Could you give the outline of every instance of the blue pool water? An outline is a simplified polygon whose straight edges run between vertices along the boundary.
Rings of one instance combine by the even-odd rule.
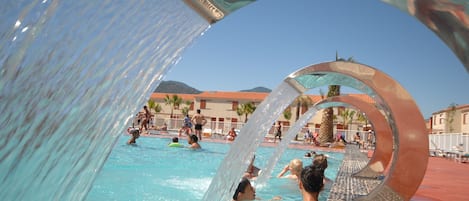
[[[118,141],[95,181],[92,188],[87,197],[88,201],[108,200],[125,201],[133,200],[137,201],[152,200],[201,200],[219,166],[232,144],[201,142],[202,150],[195,151],[184,148],[171,148],[167,146],[171,139],[161,138],[138,138],[136,146],[126,144],[128,136],[121,136]],[[280,179],[275,177],[292,158],[301,158],[304,164],[310,164],[312,160],[303,157],[305,150],[287,149],[274,169],[273,177],[269,180],[265,186],[256,188],[256,196],[264,200],[269,200],[275,196],[280,196],[285,200],[303,200],[296,183],[287,179]],[[329,153],[329,166],[325,173],[328,178],[334,180],[343,157],[342,153]],[[256,153],[255,165],[261,168],[266,164],[275,148],[265,147],[260,147]],[[328,185],[320,195],[320,200],[326,200],[330,189]],[[181,144],[187,145],[187,140],[180,139]]]

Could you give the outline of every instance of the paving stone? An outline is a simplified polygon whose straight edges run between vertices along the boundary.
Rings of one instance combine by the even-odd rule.
[[[365,178],[359,178],[350,176],[356,172],[360,170],[366,166],[369,160],[367,156],[359,150],[357,146],[353,145],[347,145],[345,149],[344,158],[342,163],[340,167],[333,185],[332,185],[328,200],[329,201],[335,201],[352,200],[361,196],[364,196],[371,192],[372,190],[382,182],[381,180]]]

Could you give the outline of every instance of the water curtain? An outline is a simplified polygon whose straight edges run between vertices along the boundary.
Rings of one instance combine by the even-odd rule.
[[[167,72],[178,60],[183,50],[187,47],[208,28],[209,24],[200,17],[181,1],[78,1],[15,1],[2,2],[0,9],[0,64],[0,106],[2,113],[0,121],[3,126],[0,132],[0,194],[3,200],[82,200],[86,195],[94,179],[110,152],[118,136],[124,133],[132,118],[143,105]]]
[[[304,126],[317,112],[318,111],[314,108],[310,108],[307,112],[302,115],[295,123],[286,133],[284,137],[277,147],[276,147],[274,152],[269,160],[267,164],[263,169],[261,173],[256,182],[256,186],[264,186],[272,174],[273,170],[273,169],[284,152],[288,147],[288,146],[291,142]]]
[[[248,166],[256,150],[273,124],[283,111],[300,93],[294,88],[284,81],[276,89],[272,91],[256,109],[249,120],[241,130],[239,135],[234,142],[217,171],[207,191],[204,196],[203,200],[230,200],[240,180]]]

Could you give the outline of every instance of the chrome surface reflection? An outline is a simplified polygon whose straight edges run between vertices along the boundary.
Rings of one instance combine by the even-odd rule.
[[[381,0],[384,2],[397,7],[412,16],[416,18],[425,25],[446,43],[446,44],[455,54],[463,64],[469,73],[469,14],[468,16],[469,8],[469,2],[466,0]]]
[[[330,107],[336,107],[341,106],[353,108],[364,114],[371,123],[375,134],[376,140],[375,149],[372,157],[364,168],[353,174],[353,176],[369,178],[375,178],[384,174],[390,163],[395,142],[393,140],[392,131],[387,119],[377,108],[374,104],[363,101],[363,100],[353,96],[343,95],[332,97],[319,101],[313,106],[318,109],[324,109]]]
[[[389,173],[382,184],[378,186],[368,195],[357,199],[360,200],[410,200],[417,190],[422,180],[425,173],[428,161],[428,139],[424,119],[415,102],[407,91],[391,77],[376,69],[362,64],[347,62],[337,61],[335,62],[328,62],[309,66],[291,74],[285,81],[289,83],[298,90],[303,93],[311,88],[326,84],[329,85],[340,85],[347,86],[361,90],[365,92],[376,101],[378,108],[383,111],[391,128],[395,144],[394,156],[389,169]],[[384,152],[389,155],[393,153],[391,149],[387,148]]]

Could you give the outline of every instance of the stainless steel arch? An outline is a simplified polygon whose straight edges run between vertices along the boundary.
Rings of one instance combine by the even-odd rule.
[[[345,104],[346,106],[354,108],[365,114],[373,126],[376,137],[376,147],[372,157],[366,166],[359,171],[353,174],[354,176],[370,178],[375,178],[384,174],[385,170],[390,164],[393,153],[393,147],[394,143],[391,128],[386,118],[373,104],[365,102],[363,100],[353,96],[341,95],[324,99],[313,105],[318,109],[323,109],[329,107],[343,106]]]
[[[389,176],[385,178],[384,182],[372,191],[367,197],[360,198],[364,200],[410,200],[418,188],[422,180],[425,173],[428,161],[428,138],[425,125],[424,120],[416,104],[408,92],[394,80],[389,76],[378,70],[362,64],[347,62],[327,62],[306,67],[292,74],[284,81],[289,83],[299,91],[304,92],[311,88],[317,87],[326,83],[330,85],[343,85],[355,88],[365,92],[374,99],[381,110],[383,110],[393,131],[393,136],[396,143],[394,152],[396,160],[393,161],[389,170]]]

